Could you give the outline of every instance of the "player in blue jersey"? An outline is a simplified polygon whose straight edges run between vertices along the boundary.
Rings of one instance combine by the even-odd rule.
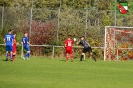
[[[24,48],[24,50],[25,48],[27,52],[23,58],[25,60],[27,57],[27,60],[30,60],[30,49],[29,45],[30,45],[28,37],[28,33],[26,33],[25,32],[24,37],[23,36],[21,42]]]
[[[8,31],[8,35],[7,33],[4,37],[4,42],[6,46],[6,62],[8,59],[8,52],[10,52],[10,59],[12,62],[12,53],[13,47],[12,49],[13,45],[13,41],[14,37],[12,33],[12,30],[10,28]]]

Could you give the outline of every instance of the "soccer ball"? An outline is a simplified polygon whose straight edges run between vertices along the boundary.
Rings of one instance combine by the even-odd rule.
[[[77,38],[74,38],[75,43],[77,40]]]

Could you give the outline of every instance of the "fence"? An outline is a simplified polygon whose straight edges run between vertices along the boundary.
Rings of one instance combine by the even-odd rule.
[[[30,42],[35,45],[55,45],[60,46],[64,45],[64,41],[67,37],[68,33],[69,34],[73,37],[72,38],[76,37],[77,38],[82,35],[85,35],[86,38],[90,43],[92,47],[103,47],[104,45],[104,27],[107,26],[115,26],[113,25],[120,26],[133,26],[132,14],[131,14],[127,16],[121,16],[117,14],[116,13],[114,10],[97,10],[91,9],[93,10],[85,9],[74,9],[68,8],[64,9],[56,8],[58,9],[53,9],[39,8],[41,9],[35,8],[18,8],[0,7],[0,27],[2,36],[4,36],[5,32],[3,34],[3,31],[5,31],[11,28],[16,31],[18,32],[17,37],[17,41],[20,42],[21,38],[22,37],[24,32],[28,32],[30,37]],[[33,51],[38,50],[37,52],[41,52],[43,51],[42,47],[38,48],[36,46],[33,50]],[[0,38],[0,42],[1,44],[3,43],[2,40],[4,38]]]
[[[47,47],[51,48],[51,51],[47,53],[49,53],[49,55],[46,55],[46,52],[45,55],[46,56],[53,59],[56,58],[62,57],[60,58],[65,57],[65,51],[64,46],[59,46],[45,45],[30,45],[31,48],[38,47],[45,47],[49,48]],[[103,59],[103,51],[104,47],[92,47],[94,53],[95,51],[96,53],[96,57],[99,59]],[[83,47],[77,46],[73,46],[74,59],[75,58],[80,58],[81,52],[78,50],[82,50]],[[23,52],[24,54],[23,48],[19,49],[18,49],[17,53],[22,55],[19,56],[22,58],[23,56]],[[89,57],[88,53],[84,58],[85,59],[89,58]],[[23,47],[20,45],[21,44],[17,45],[17,48]],[[5,47],[5,45],[4,44],[0,44],[1,47],[2,45],[4,49]],[[33,54],[34,51],[30,52]],[[59,49],[58,51],[56,50]],[[1,55],[1,50],[0,53]],[[77,52],[78,51],[80,52]]]

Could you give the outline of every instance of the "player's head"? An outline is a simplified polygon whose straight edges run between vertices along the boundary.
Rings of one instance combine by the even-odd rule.
[[[11,34],[12,32],[11,28],[10,30],[9,28],[8,33]]]
[[[83,40],[86,38],[83,36],[81,36],[80,39]]]
[[[16,31],[13,32],[14,38],[16,35]]]
[[[71,39],[71,37],[72,36],[68,35],[68,39]]]
[[[24,34],[25,37],[28,37],[28,33],[26,31]]]

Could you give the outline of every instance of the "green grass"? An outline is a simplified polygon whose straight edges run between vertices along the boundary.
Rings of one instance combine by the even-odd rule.
[[[17,57],[14,62],[8,61],[6,63],[4,56],[0,56],[0,88],[132,88],[133,86],[133,62],[131,61],[122,61],[124,62],[118,61],[104,61],[100,60],[96,62],[95,62],[92,60],[88,60],[81,62],[77,59],[74,60],[74,62],[65,62],[65,59],[54,59],[39,57],[31,57],[31,60],[24,60]]]

